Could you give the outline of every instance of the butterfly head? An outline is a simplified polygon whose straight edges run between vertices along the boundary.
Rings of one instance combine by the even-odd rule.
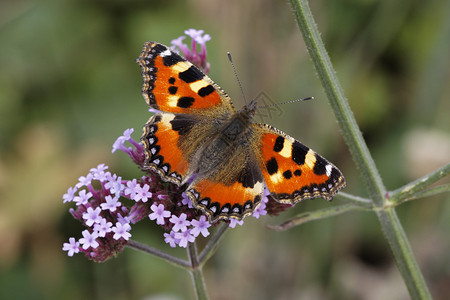
[[[244,118],[249,119],[249,120],[253,118],[256,112],[257,106],[257,101],[254,99],[244,106],[243,107],[240,111],[240,113]]]

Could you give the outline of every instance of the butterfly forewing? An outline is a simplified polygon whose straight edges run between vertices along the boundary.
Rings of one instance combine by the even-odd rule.
[[[229,110],[231,112],[235,111],[229,97],[214,82],[191,63],[164,45],[153,42],[147,42],[144,46],[143,50],[137,61],[141,67],[144,81],[142,91],[144,97],[148,105],[156,109],[167,112],[178,113],[190,113],[203,114],[209,112],[211,114]]]

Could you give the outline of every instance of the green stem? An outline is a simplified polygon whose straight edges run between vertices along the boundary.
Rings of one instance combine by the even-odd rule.
[[[328,55],[326,51],[306,0],[290,0],[292,6],[306,45],[316,70],[327,95],[330,104],[333,110],[342,131],[345,139],[356,165],[359,169],[367,187],[370,195],[375,204],[381,208],[384,204],[384,198],[386,190],[378,173],[377,169],[364,140],[345,96],[336,76]]]
[[[365,183],[369,194],[377,210],[377,214],[383,231],[389,243],[401,274],[413,299],[432,299],[427,286],[415,260],[405,233],[393,208],[388,205],[386,198],[387,193],[372,157],[363,138],[343,91],[336,77],[334,69],[326,51],[306,0],[290,0],[293,10],[306,45],[316,70],[328,97],[329,102],[335,114],[349,149]]]
[[[199,262],[198,257],[197,249],[195,243],[188,243],[187,251],[189,259],[191,264],[191,268],[190,272],[197,298],[197,299],[201,300],[208,299],[203,273],[202,267]]]
[[[222,223],[208,241],[206,245],[199,255],[199,261],[200,265],[204,265],[209,258],[214,254],[218,247],[218,244],[221,239],[226,231],[229,227],[229,223]]]
[[[129,240],[126,246],[130,248],[144,252],[148,254],[150,254],[160,258],[171,264],[184,269],[188,269],[192,266],[188,262],[179,258],[170,255],[155,248],[151,247],[147,245],[133,240]]]
[[[444,177],[450,174],[450,164],[448,164],[431,173],[408,184],[392,192],[391,195],[390,202],[395,203],[402,202],[406,199],[413,198],[416,194],[421,192],[432,184]]]
[[[283,231],[302,224],[312,221],[326,218],[338,215],[349,211],[358,210],[363,210],[370,211],[370,208],[365,208],[351,204],[342,204],[344,205],[333,206],[322,209],[316,210],[309,212],[302,213],[293,218],[290,219],[277,226],[271,225],[267,225],[267,227],[273,230],[279,231]]]
[[[418,266],[406,235],[393,207],[378,211],[378,214],[377,214],[383,229],[384,234],[389,243],[399,270],[402,275],[410,295],[412,299],[432,299],[431,295],[426,284],[422,274]]]
[[[409,201],[431,196],[436,195],[447,192],[450,192],[450,184],[443,184],[445,185],[441,185],[427,189],[423,191],[419,192],[408,198],[405,198],[403,201],[394,203],[396,206],[407,201]]]
[[[369,208],[367,209],[373,208],[373,202],[369,199],[361,197],[346,193],[342,192],[340,192],[334,197],[337,199],[345,201],[346,203],[350,203],[356,206],[363,208]]]

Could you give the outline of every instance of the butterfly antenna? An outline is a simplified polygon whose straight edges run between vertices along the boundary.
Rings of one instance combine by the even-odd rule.
[[[240,89],[244,100],[245,104],[247,104],[247,101],[243,90],[242,85],[237,74],[237,72],[234,64],[232,60],[232,57],[230,52],[227,52],[228,58],[230,62],[233,69],[234,74],[236,78]]]
[[[282,105],[287,104],[303,101],[312,100],[314,100],[314,97],[307,97],[305,98],[292,100],[279,103],[274,103],[269,105],[259,106],[257,107],[260,108],[265,108],[269,107]]]

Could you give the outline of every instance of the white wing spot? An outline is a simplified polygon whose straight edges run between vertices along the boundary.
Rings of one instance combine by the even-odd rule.
[[[170,50],[168,49],[166,49],[166,50],[160,53],[160,56],[164,57],[169,56],[173,55],[172,54]]]
[[[286,158],[291,158],[292,150],[292,142],[288,141],[285,137],[282,150],[278,153],[282,156]]]
[[[307,166],[311,169],[313,169],[316,162],[316,157],[314,151],[313,151],[310,149],[307,153],[305,158],[305,162]]]
[[[329,164],[325,166],[326,171],[326,175],[329,177],[331,174],[331,172],[333,167]]]
[[[190,88],[197,93],[200,89],[209,85],[209,83],[205,80],[199,80],[189,84]]]

